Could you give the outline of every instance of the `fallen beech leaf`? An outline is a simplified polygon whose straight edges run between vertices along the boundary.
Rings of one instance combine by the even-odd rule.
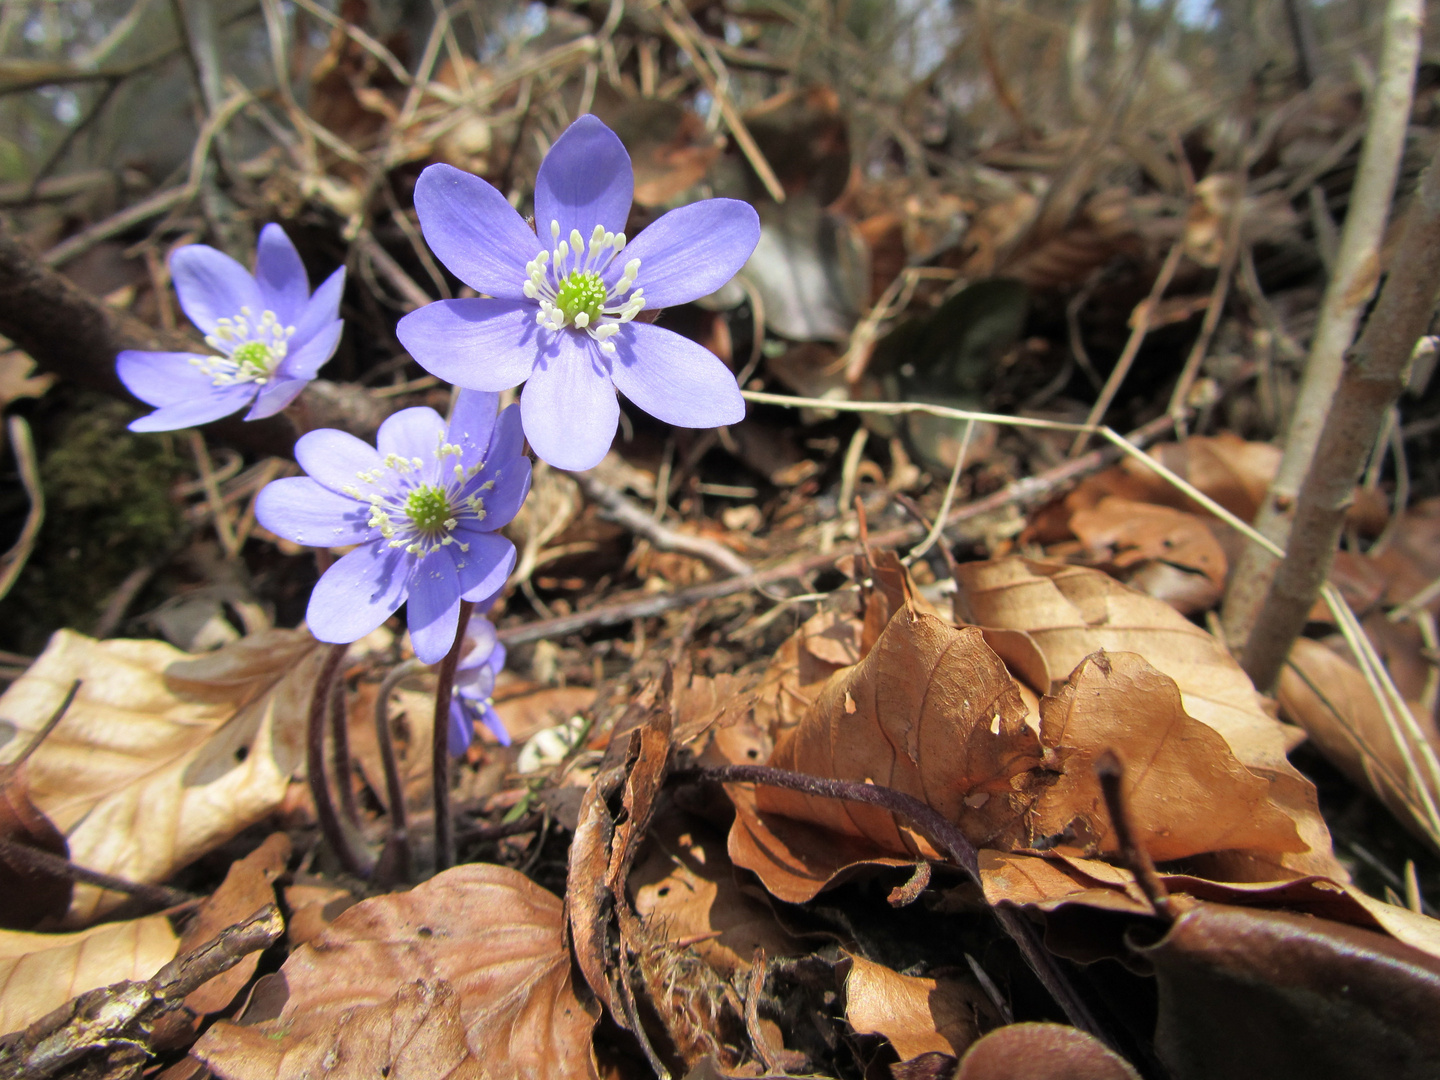
[[[1413,751],[1400,749],[1369,686],[1358,667],[1320,643],[1302,637],[1295,642],[1277,686],[1277,696],[1286,715],[1304,728],[1324,755],[1356,784],[1381,800],[1397,818],[1423,839],[1433,837],[1418,780],[1406,760],[1414,760]],[[1440,748],[1440,737],[1433,718],[1418,704],[1410,705],[1412,715],[1433,746]],[[1429,798],[1440,804],[1440,791],[1429,790]]]
[[[285,869],[291,850],[290,839],[283,832],[270,835],[250,856],[233,863],[220,887],[200,907],[181,938],[178,953],[184,955],[213,939],[228,927],[241,923],[261,909],[275,902],[273,882]],[[244,957],[234,966],[187,996],[185,1004],[199,1016],[226,1009],[249,981],[259,963],[260,953],[256,952]]]
[[[512,741],[519,745],[541,730],[565,723],[578,714],[583,713],[594,705],[596,694],[595,688],[573,686],[542,688],[512,696],[497,697],[493,706],[501,718]]]
[[[771,958],[795,955],[796,945],[768,906],[743,892],[737,883],[735,869],[725,850],[725,838],[700,819],[685,815],[668,815],[658,818],[645,855],[630,874],[627,885],[634,896],[636,910],[656,937],[672,944],[687,943],[710,967],[728,979],[747,969],[758,946]]]
[[[1116,851],[1118,847],[1093,764],[1107,750],[1115,752],[1126,765],[1122,790],[1138,843],[1157,863],[1230,848],[1284,852],[1304,849],[1292,819],[1269,802],[1270,783],[1244,769],[1218,732],[1185,714],[1177,684],[1133,653],[1097,653],[1082,661],[1062,689],[1041,701],[1042,742],[1063,756],[1064,773],[1041,793],[1034,810],[1034,828],[1046,836],[1060,835],[1091,850]]]
[[[386,1003],[357,1006],[329,1016],[318,1026],[303,1016],[279,1037],[262,1026],[219,1025],[197,1044],[194,1054],[227,1080],[273,1080],[322,1075],[333,1080],[360,1080],[367,1077],[383,1077],[387,1080],[482,1080],[493,1075],[468,1047],[459,996],[448,981],[417,979],[402,986]]]
[[[1176,1080],[1290,1080],[1384,1078],[1388,1080],[1419,1080],[1440,1075],[1440,1030],[1433,1021],[1440,1009],[1440,960],[1373,932],[1325,920],[1202,903],[1179,918],[1161,940],[1139,952],[1154,965],[1160,994],[1155,1047]]]
[[[0,853],[0,928],[25,930],[32,929],[45,920],[60,920],[70,906],[74,884],[69,878],[10,863]],[[24,765],[14,770],[0,770],[0,838],[68,859],[69,853],[65,838],[49,819],[35,807],[30,798]]]
[[[937,617],[906,610],[894,617],[862,662],[830,679],[799,725],[782,737],[768,765],[814,775],[877,783],[916,796],[956,823],[975,843],[1011,844],[1027,838],[1025,816],[1044,780],[1038,773],[1042,753],[1037,732],[1027,724],[1027,709],[1015,682],[975,628],[958,630]],[[797,889],[795,874],[838,872],[839,867],[804,865],[815,853],[808,847],[793,849],[789,861],[772,849],[778,826],[768,820],[773,816],[818,825],[840,837],[863,841],[853,850],[912,863],[916,857],[936,857],[931,845],[886,810],[761,786],[753,796],[762,820],[755,821],[748,799],[736,798],[737,817],[728,848],[735,863],[756,872],[786,900],[807,890],[812,897],[829,878],[815,879]]]
[[[284,888],[285,903],[291,914],[286,926],[286,943],[293,949],[312,940],[328,929],[336,918],[359,901],[349,890],[332,885],[296,884]]]
[[[1130,569],[1151,561],[1160,561],[1204,575],[1216,588],[1216,599],[1224,586],[1227,564],[1225,554],[1214,535],[1199,517],[1173,508],[1106,496],[1094,508],[1080,511],[1071,516],[1070,527],[1093,555],[1120,569]]]
[[[24,1027],[82,993],[117,982],[148,979],[175,956],[179,941],[165,916],[155,915],[127,922],[105,924],[73,934],[43,934],[8,931],[0,932],[0,1032],[10,1032]]]
[[[100,642],[64,629],[55,634],[45,651],[0,699],[0,719],[24,733],[37,731],[78,677],[84,684],[61,722],[26,764],[34,803],[65,833],[74,863],[142,883],[155,883],[269,813],[282,799],[291,776],[303,763],[304,716],[322,652],[308,632],[269,630],[197,659],[162,642],[119,639]],[[67,922],[82,925],[123,901],[122,895],[77,885]],[[14,737],[0,753],[8,761],[28,739]]]
[[[989,1033],[974,1043],[964,1055],[954,1080],[1139,1080],[1139,1075],[1131,1065],[1092,1036],[1071,1027],[1049,1023],[1021,1023],[1005,1026]]]
[[[1164,603],[1135,591],[1096,570],[1015,558],[961,564],[957,569],[956,618],[981,626],[1025,631],[1045,658],[1052,677],[1067,675],[1087,656],[1100,650],[1136,653],[1179,685],[1184,713],[1218,731],[1241,764],[1270,784],[1270,801],[1290,816],[1308,849],[1278,856],[1262,851],[1232,852],[1205,857],[1207,868],[1224,881],[1262,881],[1314,873],[1347,882],[1349,874],[1334,857],[1326,824],[1319,814],[1314,786],[1291,766],[1285,756],[1288,744],[1287,729],[1267,713],[1247,676],[1219,642]]]
[[[858,1034],[879,1035],[887,1039],[903,1061],[930,1051],[957,1056],[979,1037],[982,1016],[989,1024],[996,1021],[993,1008],[979,987],[953,979],[922,978],[904,975],[877,963],[846,953],[851,968],[845,978],[845,1018]]]
[[[781,645],[755,692],[755,718],[771,739],[799,723],[828,678],[840,669],[857,663],[864,654],[860,646],[864,625],[862,620],[836,611],[822,611],[809,619]]]
[[[514,870],[494,865],[468,864],[443,872],[409,892],[375,897],[346,910],[318,939],[294,951],[279,972],[288,994],[278,1017],[244,1029],[280,1045],[292,1040],[300,1048],[308,1036],[332,1029],[356,1008],[379,1007],[377,1018],[363,1021],[388,1031],[379,1017],[390,1013],[383,1006],[406,1004],[396,1000],[396,983],[445,981],[459,996],[459,1014],[470,1050],[492,1080],[595,1078],[589,1035],[596,1019],[577,1001],[570,982],[570,953],[564,942],[562,901]],[[221,1022],[203,1036],[194,1049],[218,1075],[236,1080],[276,1074],[249,1073],[253,1042],[234,1034],[237,1026]],[[409,1002],[413,1024],[426,1019],[423,993]],[[381,1075],[378,1064],[367,1063],[368,1076]]]

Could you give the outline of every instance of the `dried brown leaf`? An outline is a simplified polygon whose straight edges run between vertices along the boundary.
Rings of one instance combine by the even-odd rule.
[[[958,569],[957,617],[981,626],[1025,631],[1044,657],[1052,677],[1070,672],[1091,652],[1134,652],[1178,684],[1184,713],[1219,732],[1240,764],[1270,784],[1270,800],[1293,820],[1307,850],[1276,856],[1259,851],[1207,857],[1207,870],[1223,881],[1261,881],[1317,873],[1344,882],[1349,875],[1333,856],[1328,830],[1319,814],[1314,786],[1291,766],[1284,755],[1291,741],[1286,727],[1270,717],[1248,678],[1220,642],[1162,602],[1138,592],[1095,570],[1016,558],[962,564]]]
[[[278,1042],[317,1033],[340,1023],[352,1010],[397,1005],[396,983],[445,982],[459,995],[459,1017],[471,1052],[493,1080],[595,1078],[589,1036],[595,1020],[574,995],[570,978],[570,954],[564,940],[562,901],[515,871],[495,865],[470,864],[448,870],[407,893],[386,895],[362,902],[345,912],[315,941],[296,950],[280,970],[288,995],[278,1017],[246,1029]],[[202,1038],[195,1049],[220,1077],[249,1080],[247,1045],[231,1040],[236,1027],[221,1022]],[[417,996],[411,1023],[423,1021],[429,1007]],[[382,1034],[389,1030],[379,1018],[373,1020]],[[372,1060],[370,1076],[379,1073],[379,1063]]]
[[[1091,509],[1077,511],[1070,520],[1070,526],[1095,559],[1101,560],[1118,571],[1143,572],[1155,562],[1203,576],[1212,588],[1197,591],[1181,610],[1188,613],[1214,606],[1224,588],[1227,569],[1226,555],[1208,526],[1196,515],[1168,507],[1107,496]],[[1143,581],[1153,580],[1153,575],[1141,577]]]
[[[0,1033],[23,1028],[81,993],[120,981],[148,979],[175,956],[179,941],[164,915],[155,915],[132,921],[105,924],[73,934],[42,934],[11,931],[0,932]]]
[[[886,1037],[903,1061],[924,1053],[937,1052],[958,1056],[980,1036],[981,1021],[996,1022],[993,1008],[979,986],[953,979],[924,978],[904,975],[880,964],[846,953],[851,968],[845,978],[845,1019],[856,1033]]]
[[[197,659],[162,642],[119,639],[101,642],[62,629],[26,673],[0,697],[0,716],[17,731],[32,734],[40,728],[77,678],[84,683],[64,718],[27,763],[33,801],[66,835],[74,863],[142,883],[155,883],[261,818],[279,804],[293,773],[303,765],[304,718],[321,655],[312,636],[302,631],[267,630]],[[77,886],[69,915],[70,924],[83,924],[119,903],[124,897],[89,886]],[[15,737],[0,753],[8,761],[28,739]]]
[[[1131,1065],[1092,1036],[1073,1028],[1051,1023],[1021,1023],[1002,1027],[983,1036],[966,1053],[953,1080],[1139,1080],[1139,1075]]]
[[[0,919],[0,927],[8,929],[32,929],[45,920],[59,921],[70,906],[74,884],[69,878],[22,865],[13,865],[0,853]],[[35,807],[30,798],[24,765],[0,774],[0,838],[67,859],[68,847],[64,837],[49,819]]]

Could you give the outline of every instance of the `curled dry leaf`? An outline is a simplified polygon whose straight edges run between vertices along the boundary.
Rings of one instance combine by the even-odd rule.
[[[82,993],[117,982],[148,979],[175,956],[179,941],[165,916],[155,915],[132,921],[106,924],[70,934],[43,934],[8,931],[0,932],[0,1032],[10,1032],[24,1027]]]
[[[443,992],[436,986],[397,998],[396,983],[445,983],[454,989],[469,1050],[492,1080],[592,1080],[596,1076],[589,1041],[595,1018],[580,1004],[572,989],[561,900],[510,868],[472,863],[446,871],[409,892],[372,898],[349,909],[313,942],[294,951],[278,973],[287,996],[277,1018],[243,1029],[221,1022],[203,1036],[194,1050],[219,1077],[236,1080],[276,1074],[252,1073],[254,1033],[278,1053],[310,1054],[310,1039],[323,1038],[357,1009],[378,1009],[350,1022],[367,1024],[366,1047],[395,1046],[396,1033],[427,1031],[426,1040],[443,1035]],[[380,1075],[381,1061],[362,1061],[369,1075]],[[387,1019],[401,1006],[410,1010],[406,1018]]]
[[[291,1033],[279,1040],[262,1026],[246,1027],[226,1024],[217,1036],[206,1035],[194,1054],[228,1080],[276,1080],[321,1075],[334,1080],[356,1080],[377,1076],[392,1080],[483,1080],[492,1075],[467,1043],[459,996],[450,982],[418,979],[404,984],[387,1002],[349,1007],[319,1027],[302,1023],[304,1034]]]
[[[1058,692],[1041,700],[1042,742],[1063,760],[1063,774],[1041,795],[1034,809],[1034,828],[1044,836],[1061,836],[1090,850],[1117,851],[1118,847],[1093,764],[1107,750],[1117,753],[1125,765],[1122,793],[1139,844],[1158,862],[1232,848],[1280,852],[1302,850],[1303,844],[1290,817],[1269,801],[1271,785],[1242,766],[1219,733],[1185,714],[1177,684],[1134,653],[1098,653],[1083,660]]]
[[[1300,638],[1295,642],[1276,689],[1284,714],[1302,726],[1325,756],[1359,786],[1371,792],[1422,839],[1434,837],[1425,806],[1426,797],[1440,805],[1440,790],[1421,791],[1419,771],[1407,763],[1419,763],[1413,749],[1398,746],[1378,702],[1357,666],[1316,641]],[[1420,704],[1410,704],[1412,716],[1433,747],[1440,748],[1440,738],[1433,719]]]
[[[1155,969],[1160,995],[1155,1047],[1176,1080],[1308,1080],[1321,1076],[1334,1080],[1384,1077],[1388,1080],[1419,1080],[1440,1075],[1440,1030],[1433,1021],[1440,1009],[1440,960],[1380,934],[1321,919],[1203,903],[1182,915],[1157,944],[1139,950]]]
[[[991,1032],[975,1042],[965,1054],[954,1080],[1139,1080],[1139,1075],[1131,1065],[1092,1036],[1071,1027],[1049,1023],[1020,1023],[1006,1026]]]
[[[1025,633],[1045,662],[1050,679],[1065,677],[1089,654],[1101,650],[1136,653],[1178,685],[1185,714],[1219,732],[1240,764],[1270,785],[1270,800],[1293,820],[1306,849],[1278,855],[1254,850],[1206,857],[1207,872],[1224,881],[1263,881],[1316,873],[1344,882],[1349,875],[1333,856],[1328,830],[1318,811],[1314,786],[1291,766],[1285,756],[1292,731],[1269,716],[1248,678],[1220,642],[1162,602],[1138,592],[1095,570],[1016,558],[961,564],[957,569],[956,613],[960,621]]]
[[[845,978],[845,1017],[854,1032],[885,1037],[903,1061],[932,1051],[957,1057],[979,1037],[982,1019],[987,1026],[997,1021],[993,1007],[979,987],[954,979],[923,978],[904,975],[882,965],[847,953],[849,970]]]
[[[1169,603],[1186,614],[1208,609],[1219,599],[1225,585],[1227,562],[1224,550],[1204,522],[1196,515],[1172,508],[1107,496],[1091,509],[1080,510],[1070,518],[1070,527],[1095,559],[1101,560],[1136,587]],[[1175,589],[1172,584],[1174,575],[1163,574],[1161,567],[1179,571],[1181,577],[1193,579],[1188,589]],[[1159,595],[1157,587],[1165,583],[1168,592]]]
[[[83,686],[61,722],[26,764],[34,803],[65,833],[74,863],[142,883],[155,883],[266,815],[281,802],[292,774],[303,765],[304,717],[322,653],[305,631],[267,630],[198,659],[159,641],[115,640],[102,642],[62,629],[26,673],[0,697],[0,721],[19,733],[37,732],[77,678]],[[88,886],[77,886],[68,921],[81,925],[117,905],[124,897]],[[22,733],[0,750],[0,758],[10,759],[28,740]]]
[[[182,936],[178,951],[183,956],[211,940],[227,928],[238,924],[276,900],[273,882],[285,869],[291,850],[290,839],[283,832],[270,835],[251,855],[232,864],[219,888],[201,905]],[[236,965],[187,996],[186,1005],[199,1016],[220,1011],[229,1006],[254,973],[261,957],[258,951],[240,959]]]
[[[1024,816],[1047,778],[1040,773],[1041,746],[1016,683],[976,629],[958,630],[937,617],[907,610],[897,613],[864,660],[829,680],[799,725],[782,737],[768,765],[826,777],[875,782],[917,797],[954,821],[977,843],[1014,843],[1026,838]],[[935,854],[930,844],[886,811],[782,790],[731,786],[737,812],[728,848],[734,863],[758,873],[771,893],[793,903],[810,899],[844,868],[866,860],[900,866]]]

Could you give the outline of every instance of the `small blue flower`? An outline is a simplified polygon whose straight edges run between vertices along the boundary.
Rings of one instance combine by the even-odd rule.
[[[466,636],[473,645],[457,664],[449,715],[449,750],[457,757],[465,752],[473,738],[475,721],[483,723],[502,745],[509,746],[511,741],[503,721],[494,708],[491,700],[498,672],[503,668],[506,657],[505,646],[499,642],[495,627],[486,619],[476,616],[469,623]]]
[[[422,368],[458,386],[497,392],[526,383],[520,403],[525,434],[537,456],[559,469],[583,470],[596,466],[610,447],[618,425],[617,389],[638,407],[670,425],[702,428],[738,423],[746,410],[736,379],[723,362],[698,343],[636,317],[640,312],[692,301],[721,288],[745,264],[759,240],[759,218],[751,206],[733,199],[709,199],[671,210],[628,243],[624,232],[635,186],[630,159],[617,135],[589,114],[578,119],[557,139],[538,171],[534,197],[538,236],[490,183],[445,164],[430,165],[416,182],[415,205],[427,243],[448,269],[487,298],[438,301],[402,318],[396,334]]]
[[[345,432],[329,429],[314,430],[297,441],[294,456],[309,476],[274,480],[256,497],[256,518],[265,528],[296,543],[321,547],[358,545],[327,570],[313,589],[307,611],[308,626],[317,639],[331,643],[352,643],[374,630],[404,603],[415,654],[423,663],[437,663],[455,642],[460,602],[494,595],[503,586],[515,562],[515,546],[496,531],[514,518],[528,494],[531,474],[516,405],[497,415],[498,395],[461,391],[448,425],[433,409],[419,407],[399,411],[382,423],[377,436],[378,449]]]
[[[343,328],[338,312],[345,279],[344,267],[335,271],[311,297],[306,271],[292,242],[279,225],[269,224],[260,233],[253,276],[231,257],[207,245],[188,245],[175,251],[169,263],[179,301],[187,317],[203,334],[213,353],[122,351],[117,358],[117,374],[130,392],[157,410],[129,424],[131,431],[169,431],[207,423],[249,406],[247,421],[272,416],[292,402],[335,351]]]

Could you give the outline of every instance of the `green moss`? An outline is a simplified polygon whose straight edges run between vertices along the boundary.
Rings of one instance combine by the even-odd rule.
[[[53,631],[62,627],[91,631],[114,590],[133,571],[160,556],[173,544],[182,523],[181,508],[171,499],[170,490],[184,472],[184,460],[177,455],[171,438],[149,434],[138,435],[125,430],[135,411],[121,403],[92,398],[64,422],[43,452],[41,474],[46,503],[46,519],[32,556],[5,602],[3,635],[14,649],[38,652]]]

